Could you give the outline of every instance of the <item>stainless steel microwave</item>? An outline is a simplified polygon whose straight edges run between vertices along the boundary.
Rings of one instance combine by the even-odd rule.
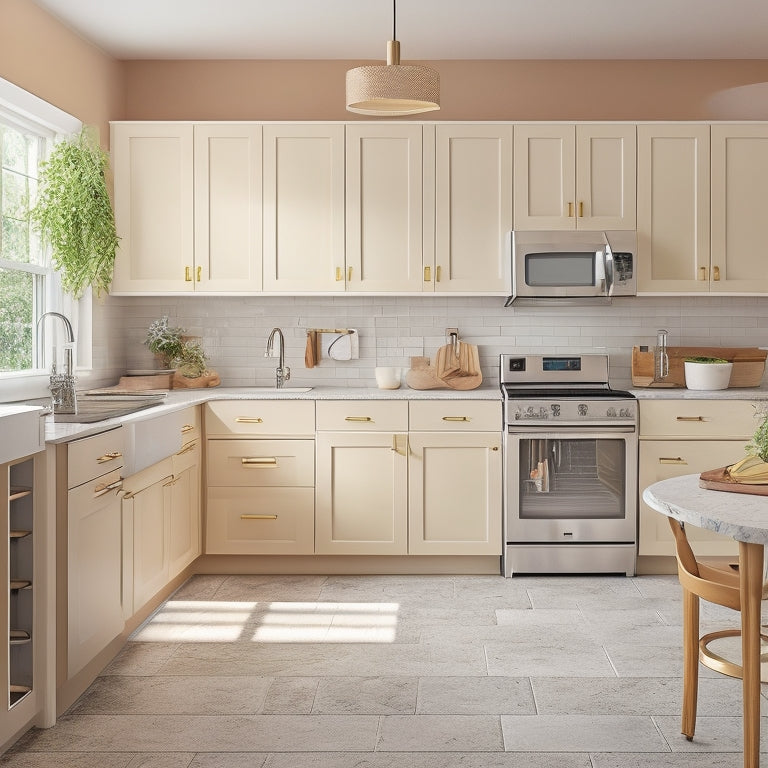
[[[619,296],[632,296],[636,294],[637,238],[635,231],[513,231],[511,235],[512,281],[511,293],[506,306],[516,301],[528,299],[609,299]]]

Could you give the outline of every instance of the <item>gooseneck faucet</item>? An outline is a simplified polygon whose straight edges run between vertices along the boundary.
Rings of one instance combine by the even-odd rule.
[[[279,359],[278,366],[276,370],[276,388],[283,388],[284,382],[290,380],[290,368],[285,365],[285,342],[283,332],[278,327],[272,329],[267,341],[265,357],[274,357],[274,340],[276,335],[278,339],[279,351]]]
[[[51,392],[53,413],[77,413],[77,401],[75,389],[75,381],[73,361],[73,348],[75,341],[74,333],[71,323],[67,317],[59,312],[50,311],[42,314],[37,322],[38,344],[43,337],[45,327],[43,323],[46,317],[54,317],[60,319],[64,324],[66,335],[66,341],[64,345],[65,361],[63,374],[58,374],[55,353],[52,361],[49,388]]]

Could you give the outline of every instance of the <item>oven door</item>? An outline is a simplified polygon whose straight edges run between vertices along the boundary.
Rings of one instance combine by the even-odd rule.
[[[507,542],[516,544],[549,543],[634,543],[636,539],[637,493],[637,435],[633,428],[602,428],[598,431],[565,430],[554,432],[533,428],[527,430],[516,427],[506,437],[505,491]]]

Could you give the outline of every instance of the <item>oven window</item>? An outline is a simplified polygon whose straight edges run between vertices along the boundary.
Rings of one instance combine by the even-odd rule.
[[[625,517],[626,445],[623,439],[530,439],[520,439],[520,461],[519,518],[526,519],[621,519]]]
[[[525,283],[530,286],[554,287],[563,286],[583,286],[590,287],[596,284],[595,266],[597,262],[596,254],[592,252],[576,252],[564,253],[543,252],[525,254]]]

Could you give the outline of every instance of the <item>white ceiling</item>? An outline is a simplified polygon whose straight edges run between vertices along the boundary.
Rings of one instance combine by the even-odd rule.
[[[397,36],[401,43],[402,60],[467,59],[768,59],[768,2],[764,0],[399,0],[397,7]],[[384,59],[392,28],[392,0],[32,0],[117,59]]]

